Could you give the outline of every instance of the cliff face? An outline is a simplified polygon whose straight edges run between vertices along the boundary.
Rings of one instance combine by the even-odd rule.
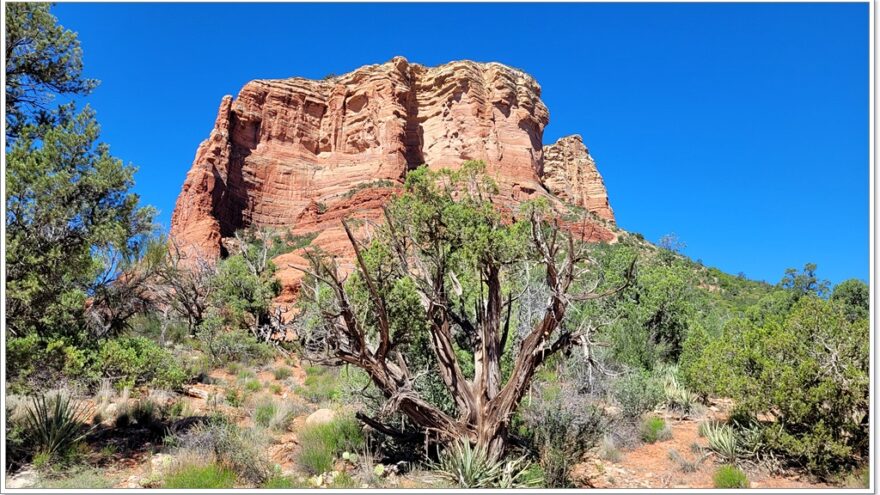
[[[544,146],[543,183],[551,193],[564,201],[586,209],[613,223],[614,217],[603,180],[592,158],[579,135],[573,135],[559,139],[554,145]]]
[[[186,252],[214,259],[223,252],[223,239],[246,226],[276,227],[295,233],[319,234],[312,243],[337,254],[350,254],[338,220],[347,217],[379,219],[381,205],[396,191],[408,171],[424,163],[433,168],[457,168],[464,160],[483,160],[500,187],[499,204],[510,206],[538,195],[588,208],[609,222],[598,222],[593,239],[611,241],[613,218],[601,180],[579,137],[566,138],[551,146],[542,147],[543,130],[548,122],[548,112],[540,98],[541,86],[529,75],[498,63],[455,62],[432,68],[410,63],[399,56],[384,64],[363,67],[345,75],[320,81],[299,78],[253,81],[245,85],[235,99],[223,97],[211,136],[200,145],[172,216],[171,236]],[[279,267],[303,262],[294,252],[278,262]],[[299,278],[282,270],[282,281]]]

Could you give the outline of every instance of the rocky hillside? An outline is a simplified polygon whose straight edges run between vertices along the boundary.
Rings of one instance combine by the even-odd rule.
[[[386,63],[362,67],[345,75],[318,80],[299,78],[253,81],[245,85],[236,98],[224,96],[211,134],[199,147],[173,212],[171,235],[189,254],[213,259],[224,252],[224,240],[243,227],[273,227],[288,235],[312,239],[311,244],[344,258],[351,254],[339,221],[343,218],[379,219],[382,204],[399,189],[408,171],[425,163],[430,168],[456,168],[465,160],[483,160],[501,189],[495,200],[501,208],[512,208],[526,199],[545,196],[563,213],[573,206],[592,212],[591,240],[612,241],[616,238],[613,214],[604,184],[580,136],[569,136],[545,147],[542,134],[550,115],[540,98],[541,87],[528,73],[497,63],[454,62],[430,68],[397,57]],[[300,274],[287,266],[305,263],[295,251],[276,260],[280,277],[289,295]]]

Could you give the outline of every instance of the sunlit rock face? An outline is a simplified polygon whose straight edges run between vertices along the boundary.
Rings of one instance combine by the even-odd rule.
[[[344,259],[352,254],[340,222],[344,217],[381,221],[381,206],[399,190],[408,171],[424,164],[433,169],[458,167],[465,160],[483,160],[500,189],[494,200],[502,207],[512,211],[524,200],[544,195],[563,212],[565,202],[594,212],[597,220],[590,230],[592,240],[614,240],[613,217],[601,178],[578,135],[545,147],[541,142],[550,115],[540,98],[541,87],[529,74],[498,63],[454,62],[430,68],[397,57],[386,63],[362,67],[348,74],[319,81],[300,78],[249,81],[235,98],[224,96],[210,136],[199,146],[172,215],[171,237],[185,252],[213,259],[223,253],[223,240],[242,227],[268,227],[315,237],[312,243]],[[287,294],[293,293],[301,274],[288,266],[305,264],[294,251],[275,260]]]

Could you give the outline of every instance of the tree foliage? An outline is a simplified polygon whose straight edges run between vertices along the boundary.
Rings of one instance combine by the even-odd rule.
[[[152,227],[153,208],[138,206],[139,197],[130,191],[133,181],[134,168],[111,156],[107,145],[97,143],[99,128],[90,109],[76,115],[71,105],[58,110],[59,126],[26,127],[7,156],[6,238],[7,313],[10,333],[20,336],[33,331],[43,335],[59,333],[72,336],[84,327],[83,318],[87,298],[112,277],[104,272],[118,272],[119,260],[129,259],[139,251]]]
[[[496,186],[483,175],[484,164],[467,161],[458,171],[418,169],[408,174],[404,193],[386,209],[386,223],[365,248],[344,225],[356,253],[357,271],[346,281],[335,262],[313,253],[310,274],[319,285],[305,296],[314,302],[321,301],[322,290],[328,291],[332,304],[321,307],[321,326],[306,337],[305,348],[323,351],[328,362],[351,364],[363,369],[387,400],[383,412],[401,412],[424,433],[448,440],[463,438],[480,446],[497,458],[505,449],[510,420],[537,370],[545,360],[576,345],[589,345],[590,328],[564,324],[566,311],[573,302],[600,298],[619,291],[626,283],[602,293],[590,290],[574,293],[573,282],[590,275],[595,263],[585,242],[559,228],[546,204],[528,204],[519,218],[505,222],[491,199]],[[527,268],[537,274],[546,296],[529,321],[517,322],[513,304],[520,303],[517,289],[529,281],[516,278]],[[425,373],[438,375],[453,406],[446,409],[419,392],[417,382]],[[360,417],[383,432],[392,433],[393,429],[376,418]],[[422,370],[414,368],[421,358],[430,365]],[[511,355],[508,371],[502,369],[506,354]],[[522,325],[526,328],[521,336],[513,332]],[[430,360],[424,352],[426,345],[432,350]],[[402,302],[402,312],[392,302]]]
[[[51,13],[49,3],[23,2],[11,2],[6,4],[6,69],[6,121],[8,138],[18,136],[24,126],[34,122],[46,124],[56,121],[59,115],[50,111],[49,105],[55,96],[61,94],[86,95],[97,85],[97,81],[83,77],[82,53],[76,34],[60,25]]]
[[[692,376],[701,376],[706,388],[703,392],[733,397],[740,411],[756,420],[758,414],[768,414],[775,421],[763,431],[770,446],[785,457],[820,473],[841,468],[867,453],[869,401],[869,341],[867,320],[850,321],[841,306],[811,295],[801,298],[787,315],[767,319],[761,325],[743,318],[730,321],[719,338],[709,343],[696,361],[683,364]]]
[[[87,94],[96,82],[82,77],[81,51],[75,34],[61,27],[49,12],[50,4],[16,3],[6,5],[6,95],[7,99],[6,210],[6,271],[8,376],[47,380],[62,374],[88,380],[99,360],[95,354],[102,339],[115,336],[126,328],[132,315],[143,310],[145,272],[132,269],[141,257],[152,229],[153,208],[139,206],[139,197],[131,192],[135,168],[110,155],[109,145],[99,142],[100,130],[93,111],[87,107],[79,112],[73,102],[50,108],[53,96]]]

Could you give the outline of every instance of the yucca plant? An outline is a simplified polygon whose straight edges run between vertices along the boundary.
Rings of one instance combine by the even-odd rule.
[[[702,438],[706,437],[706,434],[709,428],[711,428],[716,421],[710,420],[705,421],[701,421],[698,425],[698,436]]]
[[[85,420],[88,416],[88,409],[83,405],[71,405],[69,397],[58,394],[48,399],[45,394],[33,398],[24,418],[25,433],[35,455],[50,459],[67,452],[75,445],[86,437],[90,430],[85,427]]]
[[[665,373],[664,383],[665,405],[668,410],[678,412],[682,418],[687,417],[698,411],[699,407],[696,395],[685,388],[681,385],[675,375],[676,368],[668,368]]]
[[[737,435],[731,426],[714,423],[706,423],[705,434],[709,444],[709,448],[727,462],[731,463],[735,463],[738,457],[739,452]]]
[[[472,446],[467,440],[461,440],[454,443],[442,452],[437,462],[432,464],[431,468],[442,479],[459,488],[522,488],[534,483],[525,482],[529,468],[529,464],[524,457],[508,461],[491,459],[485,449]]]

